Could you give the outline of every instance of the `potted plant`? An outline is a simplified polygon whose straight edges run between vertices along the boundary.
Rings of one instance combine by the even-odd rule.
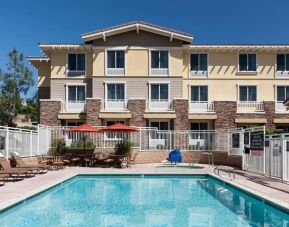
[[[132,151],[133,144],[132,142],[127,140],[128,139],[125,139],[121,140],[117,145],[116,143],[115,150],[115,154],[118,155],[125,155],[130,156]]]

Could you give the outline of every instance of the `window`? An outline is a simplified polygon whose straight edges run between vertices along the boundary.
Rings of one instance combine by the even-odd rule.
[[[72,72],[84,72],[85,70],[85,54],[68,54],[68,70]]]
[[[191,130],[196,131],[201,131],[208,130],[208,123],[206,122],[192,122],[191,125]]]
[[[289,71],[289,54],[277,54],[277,58],[276,63],[277,67],[277,71]]]
[[[256,102],[257,98],[257,91],[256,86],[239,86],[239,101],[242,102]]]
[[[150,68],[151,66],[150,73],[153,75],[168,75],[168,51],[151,51],[151,63]]]
[[[125,98],[125,85],[123,84],[107,84],[107,99],[110,100],[124,100]]]
[[[151,97],[151,100],[168,100],[168,84],[153,84],[149,85],[151,86],[151,95],[150,93]]]
[[[190,71],[207,71],[207,54],[191,54],[190,59]]]
[[[169,122],[165,121],[152,121],[154,122],[150,122],[150,127],[153,127],[158,129],[159,130],[169,130]]]
[[[125,58],[124,51],[119,51],[121,50],[115,51],[109,51],[111,50],[107,51],[107,74],[110,75],[124,75],[125,73],[124,68],[125,62]]]
[[[86,98],[85,90],[85,86],[83,85],[79,86],[68,86],[68,102],[70,103],[85,102],[85,96]]]
[[[239,54],[239,71],[256,71],[256,54]]]
[[[208,87],[206,86],[191,86],[191,101],[194,102],[207,102],[208,100]]]
[[[277,102],[279,102],[283,103],[284,101],[285,100],[289,98],[289,86],[277,86]]]

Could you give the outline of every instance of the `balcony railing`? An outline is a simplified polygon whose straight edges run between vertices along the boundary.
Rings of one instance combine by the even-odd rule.
[[[173,104],[172,100],[164,99],[153,100],[151,99],[152,100],[147,100],[146,105],[146,109],[150,111],[172,111],[173,109]]]
[[[263,102],[237,102],[237,112],[240,113],[249,113],[264,112],[264,107]]]
[[[214,104],[213,102],[201,101],[190,101],[189,104],[189,110],[190,112],[201,113],[210,112],[214,112]]]
[[[66,112],[75,113],[79,113],[84,112],[85,108],[85,101],[69,101],[65,103],[65,110]]]
[[[120,111],[127,110],[127,100],[125,99],[105,99],[107,100],[103,100],[102,110],[103,108],[103,110]]]
[[[279,102],[281,101],[276,101],[275,104],[275,112],[282,113],[288,113],[289,111],[288,112],[287,108],[283,103],[283,101]]]

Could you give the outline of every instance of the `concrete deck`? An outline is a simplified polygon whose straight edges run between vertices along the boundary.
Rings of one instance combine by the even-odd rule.
[[[64,170],[50,171],[46,174],[40,175],[17,182],[9,182],[4,186],[0,187],[0,210],[35,194],[78,174],[158,174],[209,174],[221,179],[226,182],[250,193],[252,193],[270,203],[278,204],[282,209],[289,211],[289,184],[284,183],[279,180],[265,177],[264,176],[241,171],[236,171],[236,179],[232,180],[214,175],[214,167],[199,164],[198,166],[205,167],[200,169],[194,168],[194,169],[175,167],[159,167],[163,164],[138,164],[130,168],[118,169],[112,168],[66,167]]]

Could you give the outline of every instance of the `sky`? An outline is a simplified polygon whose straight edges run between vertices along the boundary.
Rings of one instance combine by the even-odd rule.
[[[81,34],[101,28],[128,22],[134,20],[141,20],[190,33],[195,37],[193,43],[200,44],[216,44],[282,44],[289,43],[289,18],[288,14],[289,0],[142,0],[107,0],[103,1],[89,0],[5,0],[1,2],[0,37],[0,68],[4,69],[8,60],[7,55],[10,50],[15,47],[26,56],[42,56],[38,42],[82,43]],[[37,72],[26,60],[27,66],[32,70],[36,82]],[[37,89],[37,83],[26,96],[31,96]]]

